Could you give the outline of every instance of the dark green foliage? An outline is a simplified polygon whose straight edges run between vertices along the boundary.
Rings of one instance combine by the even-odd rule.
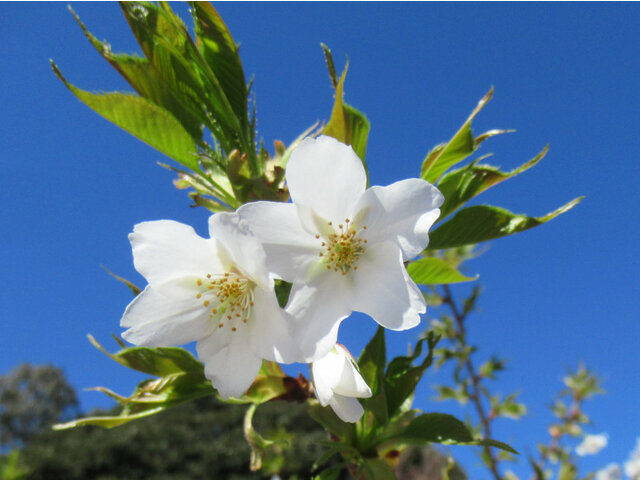
[[[108,431],[94,426],[61,431],[45,431],[36,437],[22,452],[22,462],[32,470],[31,478],[35,480],[76,479],[244,479],[268,477],[278,469],[280,462],[268,457],[260,473],[249,472],[250,451],[242,430],[245,406],[223,404],[211,396],[187,403],[155,415]],[[305,414],[303,405],[286,402],[271,402],[258,408],[254,418],[254,425],[258,431],[273,438],[287,439],[291,447],[285,448],[280,473],[281,478],[306,478],[314,461],[321,453],[326,436],[325,432]],[[296,430],[285,433],[284,427]]]
[[[0,447],[11,447],[18,446],[28,441],[35,433],[77,413],[77,399],[74,391],[67,381],[61,369],[49,365],[37,366],[22,364],[0,378]]]

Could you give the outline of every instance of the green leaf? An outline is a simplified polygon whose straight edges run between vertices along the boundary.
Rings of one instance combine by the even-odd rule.
[[[288,301],[292,285],[291,283],[280,280],[275,280],[275,291],[279,306],[284,309]]]
[[[514,234],[540,225],[566,212],[579,203],[583,197],[579,197],[554,211],[540,217],[531,217],[520,214],[514,214],[504,209],[498,207],[483,205],[468,207],[461,210],[453,217],[430,234],[429,250],[443,249],[478,243]]]
[[[453,445],[477,445],[489,447],[495,447],[518,455],[517,451],[505,443],[489,439],[475,440],[464,423],[453,416],[448,414],[438,413],[424,413],[413,420],[406,428],[402,434],[386,441],[393,440],[397,442],[403,442],[412,444],[439,443]]]
[[[167,86],[184,106],[200,118],[211,131],[224,150],[229,153],[236,148],[255,159],[254,145],[248,137],[246,129],[242,128],[241,121],[236,115],[218,79],[202,56],[191,38],[185,25],[171,10],[170,6],[164,1],[157,5],[147,2],[121,2],[121,7],[125,16],[145,55]]]
[[[548,150],[548,144],[538,155],[519,167],[509,172],[504,172],[493,166],[481,164],[475,162],[460,169],[452,171],[444,175],[438,184],[438,188],[445,197],[444,203],[441,207],[439,221],[443,219],[470,200],[489,188],[513,177],[527,170],[537,164],[546,154]]]
[[[476,280],[479,276],[471,277],[465,276],[447,262],[439,258],[433,257],[425,257],[410,263],[407,267],[407,271],[414,282],[418,284],[435,285],[456,283]]]
[[[90,342],[99,350],[117,362],[131,369],[152,375],[161,377],[173,374],[182,373],[188,373],[201,374],[204,379],[204,367],[193,355],[183,348],[173,347],[134,347],[126,348],[116,353],[110,353],[101,345],[97,341],[93,336],[88,335]]]
[[[362,162],[368,177],[368,172],[365,158],[370,126],[369,122],[365,115],[343,101],[344,89],[344,83],[348,67],[348,62],[339,80],[336,79],[335,72],[335,68],[330,50],[326,45],[322,44],[330,75],[335,91],[335,100],[330,119],[323,131],[323,134],[333,137],[341,142],[351,146]]]
[[[163,80],[156,69],[151,65],[147,59],[138,56],[125,54],[114,54],[109,44],[100,41],[93,35],[89,31],[69,5],[70,11],[87,38],[100,54],[135,90],[139,95],[168,110],[177,118],[192,137],[196,143],[202,139],[202,120],[199,113],[195,113],[182,103],[180,101]]]
[[[366,478],[372,480],[397,480],[393,470],[383,459],[377,458],[366,458],[362,467],[363,471],[367,472],[366,476],[357,478]]]
[[[379,326],[377,331],[361,353],[357,363],[362,377],[372,390],[372,397],[360,400],[367,412],[373,413],[374,418],[379,424],[384,425],[388,419],[388,410],[384,385],[384,371],[386,364],[386,346],[384,328]],[[373,428],[372,419],[365,413],[361,421],[364,425],[368,425],[366,429]]]
[[[482,98],[476,107],[462,126],[448,142],[437,146],[428,153],[423,163],[421,171],[421,177],[431,183],[434,184],[447,169],[463,160],[473,153],[480,145],[486,139],[499,134],[509,132],[506,130],[492,130],[481,135],[474,139],[471,124],[472,120],[482,109],[492,97],[494,91],[492,87],[487,94]]]
[[[237,118],[241,120],[244,129],[249,131],[248,108],[248,91],[242,66],[237,47],[226,25],[218,13],[209,2],[189,2],[192,8],[192,14],[195,22],[196,44],[202,56],[217,79]]]
[[[344,443],[349,445],[353,443],[356,435],[355,428],[355,424],[342,421],[329,406],[325,407],[321,406],[318,401],[311,399],[308,403],[307,411],[312,418],[334,436]]]
[[[94,111],[121,128],[185,166],[193,170],[199,170],[197,151],[197,147],[193,139],[178,120],[167,110],[142,97],[118,92],[102,94],[91,93],[78,88],[71,84],[64,78],[56,65],[51,61],[52,68],[57,76],[73,94]]]
[[[393,359],[388,366],[384,376],[384,389],[386,394],[389,417],[393,417],[400,408],[404,406],[408,409],[411,405],[406,405],[406,400],[413,396],[416,387],[424,373],[431,364],[433,360],[433,351],[439,339],[432,332],[428,332],[427,336],[420,339],[417,343],[413,354],[409,356],[400,356]],[[413,366],[413,362],[421,355],[423,344],[426,341],[428,345],[428,353],[425,358],[419,365]]]

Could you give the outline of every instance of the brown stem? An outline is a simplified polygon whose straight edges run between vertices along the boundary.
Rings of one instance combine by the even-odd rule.
[[[481,400],[480,389],[481,377],[478,375],[469,355],[463,363],[472,382],[471,389],[468,393],[474,405],[482,424],[484,437],[491,438],[491,422],[493,418],[486,413]],[[464,322],[466,317],[465,313],[460,311],[453,298],[448,285],[443,285],[444,294],[442,302],[448,305],[455,319],[457,329],[456,334],[456,339],[463,348],[467,346],[466,341],[466,332]],[[503,480],[497,468],[498,460],[488,445],[483,448],[489,462],[489,468],[495,480]]]

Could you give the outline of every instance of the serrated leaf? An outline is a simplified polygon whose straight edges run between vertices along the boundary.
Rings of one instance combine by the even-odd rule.
[[[116,92],[101,94],[87,92],[71,84],[64,78],[56,65],[51,61],[54,72],[70,91],[86,105],[111,122],[183,165],[195,171],[199,170],[197,148],[193,139],[178,120],[167,110],[142,97],[131,94]]]
[[[329,49],[326,45],[322,44],[323,49],[329,70],[330,76],[335,89],[335,99],[330,119],[323,131],[323,134],[333,137],[341,142],[351,146],[362,162],[368,177],[368,171],[365,158],[370,126],[369,122],[366,116],[351,106],[345,103],[343,99],[344,93],[344,83],[348,67],[348,62],[336,84],[335,69],[331,53]]]
[[[195,22],[196,44],[203,57],[218,80],[237,118],[241,120],[244,129],[249,129],[248,112],[248,91],[241,61],[239,55],[237,46],[222,18],[209,2],[189,2],[192,8],[192,14]]]
[[[476,107],[462,126],[448,142],[437,146],[428,153],[423,163],[421,171],[421,177],[434,185],[446,170],[465,159],[475,151],[480,145],[486,139],[499,134],[509,132],[506,130],[493,130],[481,135],[474,139],[471,124],[472,120],[484,107],[492,97],[494,91],[492,87],[487,94],[482,98]]]
[[[458,270],[444,260],[434,257],[425,257],[413,262],[407,266],[407,270],[411,278],[416,284],[435,285],[457,283],[476,280],[478,276],[472,277],[468,277],[459,272]]]
[[[81,21],[78,15],[69,7],[71,13],[87,38],[98,52],[135,90],[139,95],[168,110],[180,121],[182,125],[193,138],[196,143],[202,139],[202,121],[198,112],[191,110],[181,102],[162,79],[156,69],[150,65],[149,61],[145,58],[134,55],[122,54],[113,54],[110,45],[97,39],[86,27]]]
[[[310,400],[308,403],[307,411],[312,418],[329,432],[344,443],[348,444],[352,444],[355,438],[355,424],[342,421],[335,413],[331,407],[324,407],[314,400]]]
[[[115,361],[131,369],[152,375],[162,377],[168,375],[179,373],[193,373],[200,374],[204,377],[204,367],[192,354],[183,348],[173,347],[132,347],[126,348],[116,353],[110,353],[101,345],[97,341],[93,336],[88,335],[89,340],[95,347]]]
[[[547,145],[538,155],[519,167],[509,172],[503,172],[499,168],[489,165],[474,163],[460,169],[454,170],[444,175],[438,184],[438,188],[445,197],[444,203],[440,208],[439,222],[470,200],[488,189],[525,171],[537,164],[546,154],[548,150]]]
[[[228,153],[237,148],[255,160],[254,144],[247,136],[247,129],[243,129],[241,121],[236,115],[220,83],[191,38],[185,25],[172,11],[168,3],[162,2],[157,5],[147,2],[120,2],[121,8],[146,57],[172,92],[188,109],[198,115],[220,143],[223,150]]]
[[[443,249],[478,243],[499,238],[521,232],[540,225],[552,219],[569,210],[581,201],[583,197],[579,197],[554,211],[540,217],[531,217],[520,214],[515,214],[507,210],[498,207],[483,205],[468,207],[461,210],[451,219],[446,222],[430,234],[429,250]]]

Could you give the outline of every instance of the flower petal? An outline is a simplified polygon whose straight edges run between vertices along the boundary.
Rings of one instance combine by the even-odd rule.
[[[418,288],[408,275],[403,263],[402,253],[397,245],[391,242],[368,245],[366,254],[362,256],[358,263],[358,270],[351,273],[353,277],[353,295],[348,305],[354,310],[368,314],[378,323],[384,327],[394,330],[403,330],[411,328],[419,324],[420,320],[420,315],[426,311],[426,305],[423,296]]]
[[[224,252],[228,254],[231,265],[226,265],[227,269],[234,266],[263,288],[270,288],[273,284],[266,266],[266,254],[259,240],[253,233],[248,222],[235,213],[222,212],[211,216],[209,220],[210,235],[218,241],[218,247],[222,245]]]
[[[198,236],[192,227],[178,222],[167,220],[138,223],[129,237],[132,246],[135,268],[150,282],[161,282],[167,279],[186,274],[202,275],[208,273],[221,271],[222,267],[218,258],[215,242]]]
[[[338,394],[335,394],[330,402],[331,407],[339,418],[345,422],[353,423],[358,421],[364,413],[364,410],[362,406],[356,398],[343,396]]]
[[[213,330],[213,326],[208,317],[208,313],[196,299],[194,293],[193,297],[181,295],[169,295],[164,292],[173,288],[170,282],[161,287],[149,286],[130,303],[125,311],[120,323],[122,327],[130,327],[121,336],[134,345],[151,346],[164,346],[181,345],[198,340],[208,335]],[[179,285],[176,290],[182,290]]]
[[[286,178],[290,194],[294,203],[310,207],[318,214],[324,218],[335,222],[343,222],[366,188],[366,174],[361,161],[352,148],[328,136],[321,136],[316,138],[306,138],[292,153],[286,169]]]
[[[367,190],[363,195],[355,208],[357,212],[364,211],[368,212],[361,221],[367,226],[367,238],[369,242],[395,241],[402,249],[404,261],[410,260],[420,253],[428,244],[428,231],[439,216],[439,208],[445,199],[436,187],[421,179],[413,178],[400,181],[385,187],[374,186]]]
[[[265,359],[282,363],[290,363],[304,360],[297,345],[293,339],[292,333],[293,327],[293,320],[289,314],[279,307],[274,292],[269,292],[256,287],[254,294],[254,301],[253,314],[250,326],[250,343],[254,353]]]
[[[302,354],[307,364],[325,356],[336,344],[339,325],[351,312],[346,304],[345,289],[343,278],[339,275],[333,275],[334,271],[323,272],[307,284],[294,284],[286,310],[292,315],[295,321],[294,339],[298,342]]]
[[[214,334],[198,342],[197,347],[198,356],[205,365],[205,374],[223,399],[231,397],[240,398],[250,386],[257,375],[262,363],[262,359],[253,353],[249,347],[246,329],[240,329],[230,335],[231,342],[221,347],[221,339]]]
[[[246,204],[238,209],[238,214],[250,224],[252,230],[262,243],[266,253],[267,268],[281,278],[291,282],[304,281],[305,273],[313,263],[317,263],[319,250],[318,242],[312,234],[304,230],[298,218],[297,210],[295,205],[276,202],[260,201]]]

